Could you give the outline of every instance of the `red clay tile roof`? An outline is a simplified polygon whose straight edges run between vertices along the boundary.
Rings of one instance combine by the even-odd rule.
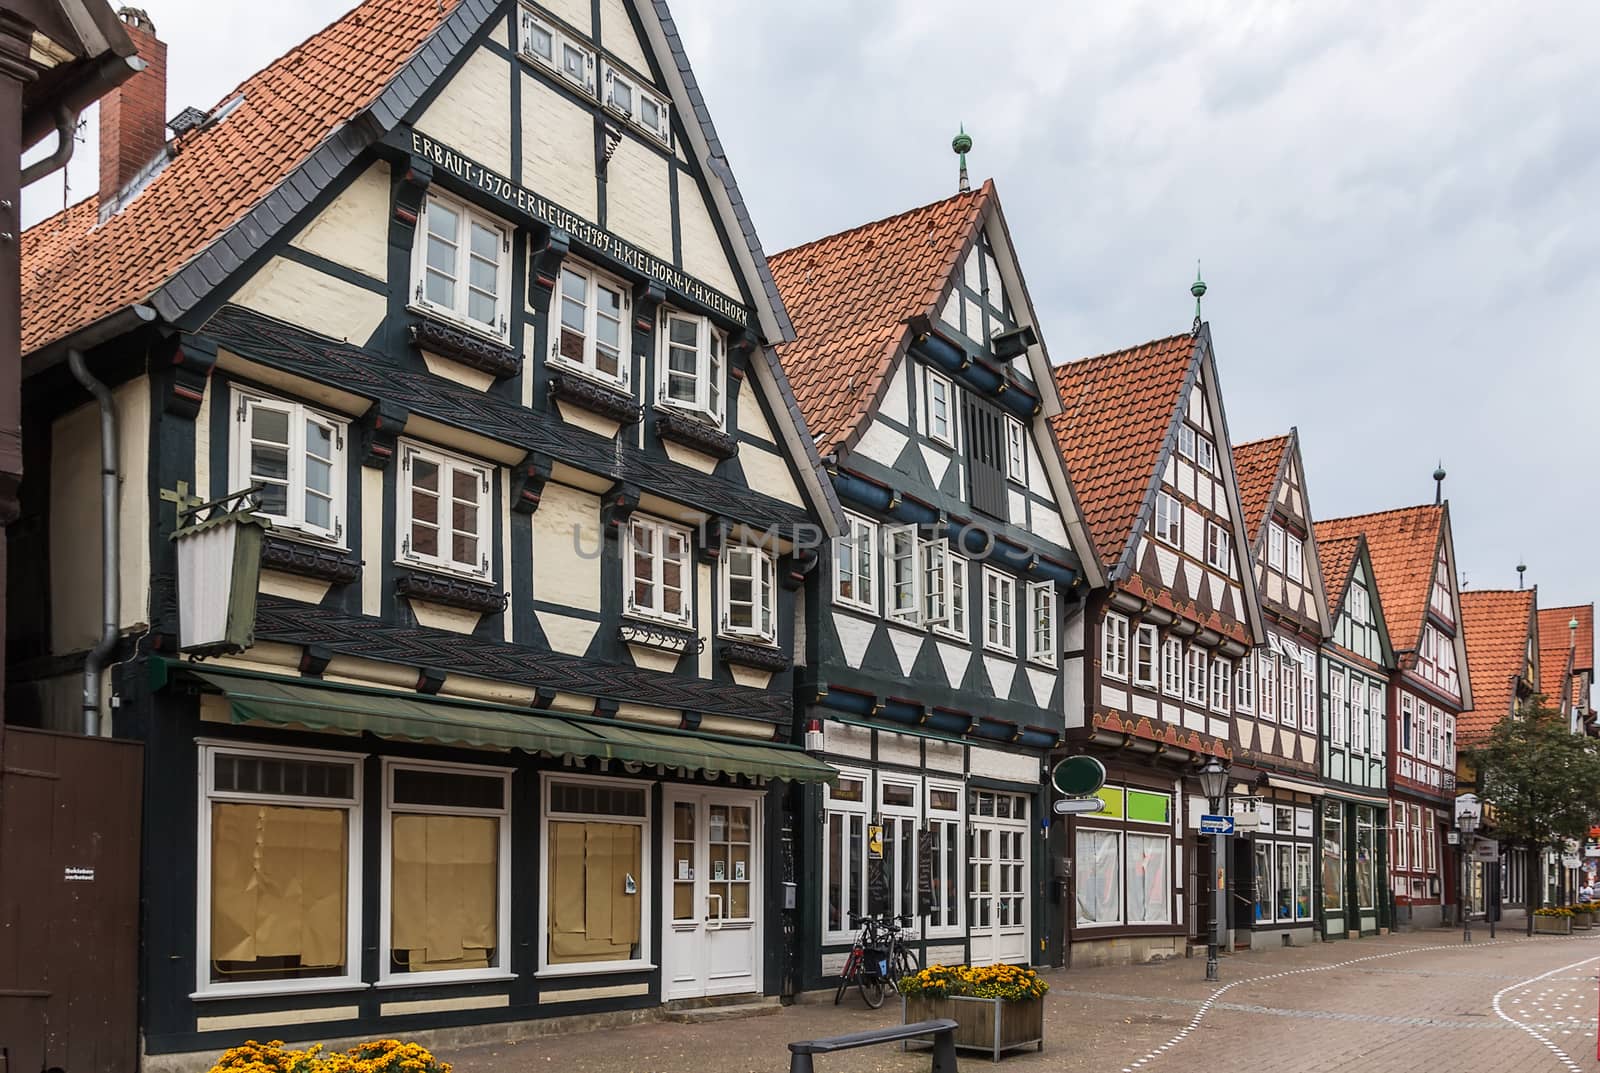
[[[1250,542],[1254,545],[1269,509],[1270,501],[1290,438],[1287,434],[1251,441],[1233,446],[1233,457],[1240,498]]]
[[[1324,537],[1321,522],[1315,526],[1316,544],[1329,604],[1330,615],[1336,618],[1342,603],[1346,587],[1358,555],[1361,539],[1360,535],[1348,537]]]
[[[1108,565],[1115,565],[1124,551],[1152,480],[1164,441],[1180,400],[1181,391],[1195,358],[1196,338],[1185,333],[1116,352],[1056,366],[1055,377],[1063,409],[1051,422],[1096,547]]]
[[[181,150],[126,208],[97,227],[98,198],[93,196],[29,228],[22,240],[22,349],[25,354],[120,309],[144,301],[190,259],[263,198],[341,123],[369,105],[455,5],[456,0],[368,0],[260,71],[222,99],[226,102],[242,92],[244,101],[220,123],[186,135],[176,146]]]
[[[1572,666],[1577,671],[1592,670],[1594,666],[1594,607],[1593,603],[1584,605],[1539,609],[1540,665],[1540,688],[1550,706],[1558,706],[1560,701],[1560,680],[1568,665],[1569,651],[1573,640],[1569,625],[1573,619],[1577,619],[1576,651]]]
[[[907,321],[920,315],[937,316],[937,304],[994,192],[992,181],[977,189],[771,255],[768,262],[795,329],[795,340],[778,348],[782,364],[819,451],[824,454],[843,446],[877,400],[907,332]]]
[[[1474,709],[1458,716],[1458,741],[1465,745],[1473,745],[1485,739],[1497,723],[1511,713],[1515,697],[1515,684],[1523,669],[1531,620],[1535,607],[1535,590],[1470,590],[1461,594],[1462,629],[1467,649]]]
[[[1317,522],[1314,529],[1319,543],[1365,534],[1384,614],[1396,650],[1414,650],[1420,641],[1444,515],[1443,506],[1430,504]]]

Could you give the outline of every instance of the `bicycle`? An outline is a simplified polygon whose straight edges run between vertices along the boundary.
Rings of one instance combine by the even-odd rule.
[[[834,1002],[838,1005],[850,984],[854,982],[867,1006],[874,1009],[882,1006],[886,988],[896,990],[899,978],[920,971],[919,957],[903,941],[900,921],[909,928],[911,917],[887,918],[852,916],[852,923],[859,923],[861,928],[844,965]]]

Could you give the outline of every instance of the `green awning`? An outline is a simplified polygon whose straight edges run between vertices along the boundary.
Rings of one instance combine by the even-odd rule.
[[[234,722],[254,722],[351,733],[369,732],[385,738],[640,762],[699,771],[810,782],[836,781],[836,770],[795,747],[749,743],[670,730],[514,708],[342,687],[188,667],[189,674],[227,695]]]

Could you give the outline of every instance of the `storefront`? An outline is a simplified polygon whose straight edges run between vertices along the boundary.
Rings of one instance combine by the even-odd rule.
[[[1351,938],[1376,934],[1388,928],[1388,901],[1382,882],[1388,868],[1382,857],[1385,840],[1380,836],[1387,824],[1387,809],[1377,804],[1332,795],[1321,804],[1319,845],[1320,863],[1321,936],[1325,939]]]
[[[1299,944],[1310,940],[1313,917],[1317,848],[1314,835],[1316,808],[1307,795],[1275,790],[1272,796],[1258,800],[1255,831],[1247,838],[1237,840],[1235,864],[1241,877],[1249,876],[1250,930],[1235,933],[1238,945]]]

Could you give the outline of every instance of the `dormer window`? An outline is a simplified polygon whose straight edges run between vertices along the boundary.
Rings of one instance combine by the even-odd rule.
[[[520,49],[523,56],[557,73],[567,80],[593,94],[594,90],[595,57],[593,52],[529,10],[523,9],[521,13],[521,32]]]
[[[659,361],[661,370],[658,401],[672,408],[692,412],[719,425],[723,422],[726,366],[726,341],[723,333],[713,328],[707,318],[667,310],[663,312]]]
[[[426,198],[423,220],[419,222],[413,254],[413,304],[419,308],[444,317],[502,341],[509,339],[510,226],[472,209],[462,203],[434,193]]]
[[[1196,444],[1196,461],[1199,468],[1208,473],[1214,472],[1215,464],[1213,443],[1202,437],[1198,437]]]
[[[558,363],[625,388],[629,378],[629,363],[625,348],[625,326],[628,314],[629,300],[626,290],[614,280],[578,264],[562,265],[559,301],[559,328],[550,353]]]
[[[670,144],[669,105],[665,100],[639,84],[638,80],[608,63],[605,69],[605,87],[604,100],[607,106],[650,134],[659,141]]]
[[[1196,438],[1194,429],[1186,424],[1180,426],[1178,440],[1178,452],[1183,458],[1194,459],[1196,450]]]

